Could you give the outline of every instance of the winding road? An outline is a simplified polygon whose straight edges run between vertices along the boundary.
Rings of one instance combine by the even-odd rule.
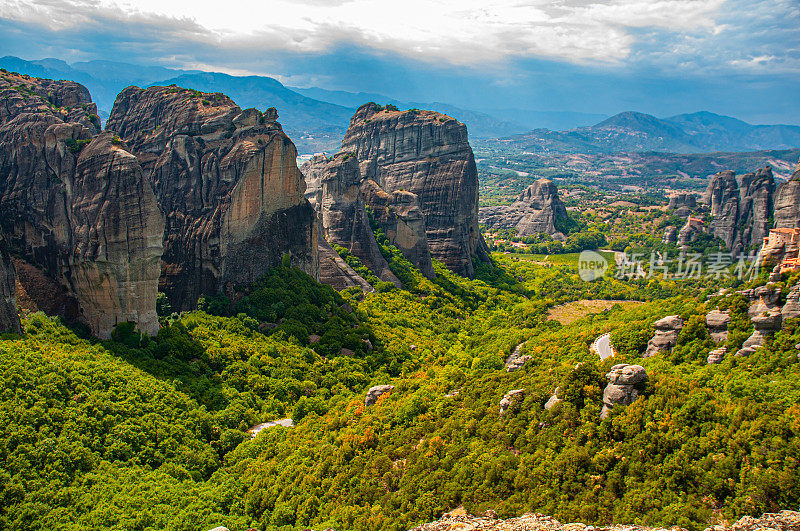
[[[611,344],[611,336],[609,332],[600,336],[596,339],[592,345],[591,350],[597,353],[602,360],[604,360],[615,355],[615,353]]]

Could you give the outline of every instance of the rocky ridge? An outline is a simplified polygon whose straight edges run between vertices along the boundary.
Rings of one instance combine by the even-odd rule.
[[[131,320],[143,331],[153,335],[158,329],[155,302],[162,245],[163,220],[156,204],[152,186],[144,177],[139,163],[118,138],[108,134],[99,134],[99,118],[86,88],[74,82],[54,81],[3,73],[0,77],[0,215],[0,226],[8,245],[26,266],[38,272],[26,278],[44,277],[61,286],[79,309],[72,315],[64,316],[84,321],[100,338],[108,338],[115,324]],[[50,306],[50,301],[40,300],[42,306]],[[29,289],[30,294],[40,293],[38,289]]]
[[[568,213],[564,204],[559,197],[556,185],[548,179],[539,179],[524,190],[512,205],[495,206],[482,208],[479,215],[480,222],[490,228],[497,229],[517,229],[517,236],[521,237],[534,235],[540,233],[546,233],[560,240],[565,240],[563,224],[568,218]]]
[[[410,110],[402,111],[381,108],[373,102],[360,106],[352,118],[347,132],[342,142],[342,151],[353,153],[359,162],[362,175],[376,183],[386,192],[407,191],[417,196],[425,220],[426,234],[431,255],[442,262],[455,273],[470,277],[474,274],[472,259],[488,261],[488,250],[478,227],[478,182],[474,156],[467,139],[467,130],[463,124],[445,115],[431,111]]]

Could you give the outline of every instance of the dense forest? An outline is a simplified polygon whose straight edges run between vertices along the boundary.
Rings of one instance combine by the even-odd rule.
[[[800,501],[800,402],[797,322],[791,321],[753,355],[708,365],[705,357],[715,346],[705,326],[705,313],[714,308],[729,309],[732,317],[728,345],[733,352],[752,331],[743,296],[717,294],[723,279],[665,280],[660,278],[580,280],[573,264],[543,264],[496,253],[493,264],[476,264],[477,279],[466,281],[437,264],[434,282],[422,276],[379,234],[382,249],[404,289],[381,284],[369,295],[352,288],[338,293],[285,263],[236,293],[201,299],[199,311],[177,314],[161,300],[162,328],[156,337],[145,337],[126,324],[118,326],[111,340],[101,342],[40,313],[23,316],[24,336],[5,335],[0,342],[2,444],[0,448],[0,529],[202,529],[222,525],[233,529],[406,529],[462,505],[472,513],[492,508],[503,517],[536,510],[569,521],[680,525],[692,530],[743,515],[796,507]],[[649,377],[639,399],[600,421],[605,375],[613,364],[643,364]],[[586,315],[566,325],[547,318],[550,307],[581,299],[637,300],[643,303]],[[645,359],[640,358],[658,318],[677,312],[687,321],[672,352]],[[593,339],[609,331],[619,354],[602,362],[588,349]],[[517,372],[505,372],[504,359],[518,346],[532,358]],[[502,416],[497,404],[510,389],[525,389],[524,399]],[[391,383],[396,388],[366,408],[363,397],[370,386]],[[246,431],[256,423],[290,417],[296,425],[264,429],[254,438]],[[548,411],[543,406],[558,385],[563,400]],[[745,287],[766,283],[763,276],[749,282]],[[797,281],[797,276],[780,281],[785,288]]]

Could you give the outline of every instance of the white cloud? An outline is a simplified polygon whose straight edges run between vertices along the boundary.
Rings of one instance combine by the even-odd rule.
[[[627,58],[636,42],[634,30],[641,28],[712,34],[719,31],[715,16],[724,0],[598,0],[588,3],[582,0],[405,0],[401,2],[373,0],[230,0],[221,7],[218,3],[193,0],[132,0],[115,2],[111,0],[6,0],[0,7],[0,16],[20,21],[40,23],[56,30],[91,24],[94,15],[128,22],[157,24],[187,40],[210,41],[225,49],[257,45],[267,50],[282,50],[305,53],[324,52],[339,44],[352,44],[395,53],[426,61],[444,61],[455,64],[497,63],[509,58],[534,57],[579,62],[618,62]]]

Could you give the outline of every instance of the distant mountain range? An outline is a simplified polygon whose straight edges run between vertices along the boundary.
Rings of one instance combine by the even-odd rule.
[[[660,152],[691,153],[719,151],[749,151],[769,149],[788,149],[800,147],[800,127],[784,125],[752,125],[737,119],[706,112],[679,115],[663,119],[637,112],[624,112],[609,118],[600,114],[554,111],[538,111],[510,108],[492,109],[487,112],[465,109],[441,102],[406,102],[376,93],[333,91],[315,87],[307,88],[286,87],[277,80],[266,76],[232,76],[228,74],[137,65],[110,61],[66,62],[52,58],[30,61],[11,56],[0,58],[0,68],[44,78],[75,80],[86,86],[97,104],[101,118],[107,117],[117,94],[126,86],[177,85],[204,91],[225,93],[242,107],[277,107],[280,121],[301,152],[337,151],[355,108],[369,101],[395,105],[400,109],[415,108],[435,110],[449,115],[465,123],[472,138],[502,138],[499,142],[527,151],[539,153],[565,153]]]
[[[736,152],[775,149],[790,149],[800,147],[800,126],[780,125],[752,125],[737,119],[704,111],[690,114],[683,114],[663,119],[647,114],[635,112],[623,112],[600,122],[595,125],[560,131],[539,129],[500,140],[520,150],[536,153],[579,153],[602,154],[618,152],[647,152],[702,153],[720,151]]]

